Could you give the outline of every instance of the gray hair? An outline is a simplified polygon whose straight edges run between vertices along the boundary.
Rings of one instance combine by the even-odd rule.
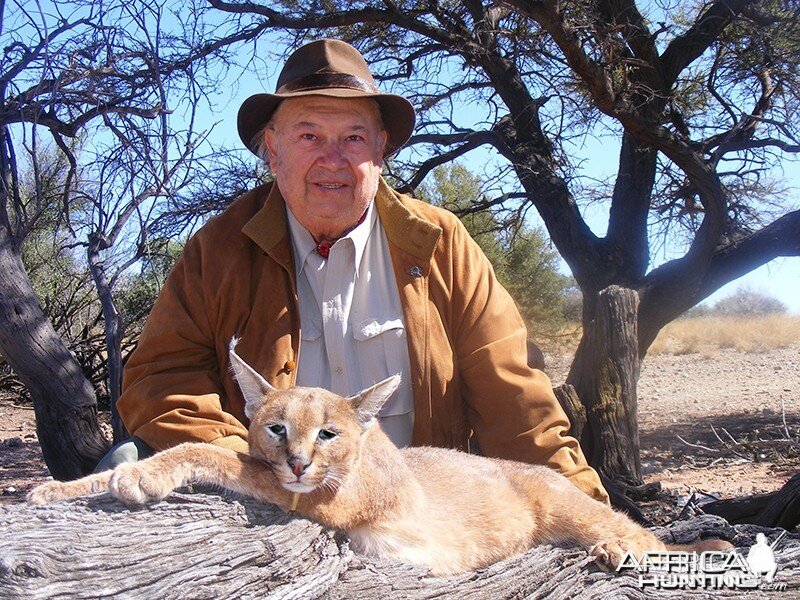
[[[253,138],[252,144],[252,148],[254,151],[265,164],[269,162],[269,153],[266,141],[266,131],[273,128],[273,119],[271,119],[259,129]]]

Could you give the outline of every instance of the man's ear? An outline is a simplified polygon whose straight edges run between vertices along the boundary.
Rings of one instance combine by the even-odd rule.
[[[277,135],[274,129],[270,125],[263,130],[264,139],[264,143],[267,150],[270,165],[274,165],[277,155]]]
[[[397,388],[401,380],[400,375],[394,375],[374,385],[347,399],[356,411],[357,419],[365,429],[370,424],[382,407],[391,396]]]
[[[235,348],[239,341],[239,338],[233,337],[229,345],[230,368],[243,394],[245,401],[245,413],[248,419],[252,419],[256,410],[276,389],[251,367],[235,352]]]
[[[384,162],[384,158],[383,160],[385,150],[388,143],[388,132],[383,128],[380,132],[380,149],[379,154],[380,158],[379,162],[379,166],[383,166]]]

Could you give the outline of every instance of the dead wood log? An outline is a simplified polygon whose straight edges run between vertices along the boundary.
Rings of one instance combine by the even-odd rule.
[[[607,574],[594,567],[584,551],[574,546],[543,546],[486,568],[444,578],[431,577],[424,568],[356,555],[349,547],[346,537],[302,518],[291,518],[278,509],[249,500],[216,495],[178,493],[148,508],[129,510],[106,494],[40,507],[25,505],[0,505],[0,598],[11,599],[124,597],[129,598],[284,598],[369,599],[456,597],[461,599],[544,598],[647,598],[653,596],[639,589],[637,576]],[[673,543],[684,543],[708,535],[725,535],[745,549],[754,542],[756,532],[766,530],[751,525],[732,528],[721,518],[705,515],[656,532]],[[786,582],[789,589],[800,589],[800,535],[791,534],[778,553],[780,571],[776,580]],[[739,591],[693,592],[693,598],[738,598]],[[659,598],[682,598],[685,591],[659,592]]]
[[[797,473],[788,480],[781,489],[771,493],[716,501],[703,505],[703,511],[707,513],[720,516],[732,523],[751,523],[768,527],[780,527],[788,530],[797,527],[800,522],[800,473]]]

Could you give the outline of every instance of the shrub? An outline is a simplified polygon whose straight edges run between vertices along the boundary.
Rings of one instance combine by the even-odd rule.
[[[789,308],[776,298],[766,293],[744,286],[739,288],[731,295],[717,302],[712,309],[712,313],[719,316],[755,317],[779,314],[785,314]]]

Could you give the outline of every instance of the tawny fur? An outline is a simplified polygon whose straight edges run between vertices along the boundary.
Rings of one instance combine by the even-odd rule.
[[[237,356],[231,343],[231,365],[248,404],[250,456],[208,444],[183,444],[136,463],[123,464],[111,472],[92,475],[73,482],[50,482],[37,487],[28,496],[29,502],[44,503],[108,489],[125,504],[141,504],[163,498],[176,488],[191,483],[214,484],[289,510],[294,494],[300,492],[296,513],[347,533],[356,549],[371,555],[390,557],[428,566],[435,575],[450,574],[487,565],[546,542],[575,541],[588,549],[603,569],[615,569],[626,553],[665,550],[664,544],[630,519],[587,496],[563,476],[545,467],[483,457],[437,448],[395,448],[374,419],[375,414],[396,388],[399,377],[390,378],[352,398],[344,398],[322,389],[300,388],[277,391]],[[728,549],[730,544],[716,540],[683,549],[700,551]],[[277,424],[286,428],[284,436],[269,430]],[[320,430],[337,434],[331,439],[322,439]],[[309,465],[301,472],[298,463]],[[295,463],[296,475],[288,461]]]

